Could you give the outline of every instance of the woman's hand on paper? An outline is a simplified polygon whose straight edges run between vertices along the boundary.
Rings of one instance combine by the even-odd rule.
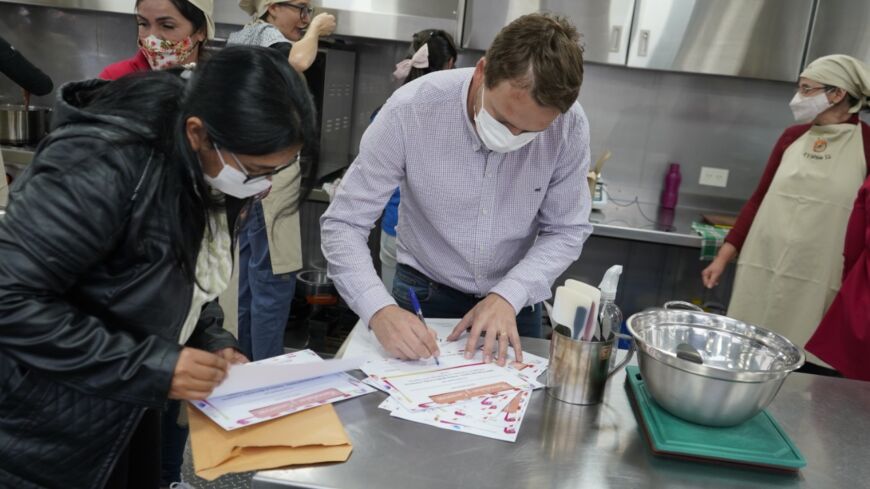
[[[172,399],[187,400],[201,400],[207,398],[218,384],[226,377],[229,365],[227,361],[219,355],[190,347],[184,347],[181,351],[174,372],[168,397]]]
[[[370,328],[375,334],[379,342],[390,355],[402,359],[415,360],[439,355],[439,351],[435,331],[427,327],[413,314],[395,305],[390,305],[379,310],[370,320]]]
[[[249,363],[249,359],[243,354],[238,350],[232,347],[228,347],[214,352],[230,364],[242,364]]]
[[[513,346],[517,361],[522,361],[522,351],[516,321],[516,314],[512,305],[502,297],[496,294],[489,294],[464,316],[448,337],[448,341],[456,341],[464,331],[470,329],[465,349],[465,358],[471,358],[475,353],[478,341],[481,335],[485,335],[483,351],[485,363],[492,361],[492,353],[497,343],[498,346],[497,363],[502,366],[506,365],[508,346]]]

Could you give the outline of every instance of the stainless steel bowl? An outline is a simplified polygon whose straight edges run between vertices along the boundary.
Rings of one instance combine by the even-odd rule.
[[[23,145],[30,145],[38,143],[49,131],[51,109],[31,106],[26,107],[22,105],[0,105],[0,144]]]
[[[689,421],[710,426],[733,426],[748,420],[767,407],[776,395],[788,374],[804,364],[804,352],[784,337],[766,329],[723,316],[692,310],[668,309],[669,302],[665,308],[648,310],[631,316],[626,323],[637,345],[640,370],[650,394],[660,405],[673,414]],[[677,346],[689,344],[701,354],[702,364],[695,363],[677,355]]]

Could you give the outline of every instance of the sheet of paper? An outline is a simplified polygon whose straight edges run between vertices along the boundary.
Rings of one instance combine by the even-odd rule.
[[[431,407],[452,404],[456,402],[512,390],[532,390],[529,383],[507,369],[491,363],[478,363],[443,369],[423,371],[383,377],[382,381],[394,387],[398,393],[390,394],[410,409],[425,409]]]
[[[230,368],[227,378],[212,392],[212,397],[220,397],[256,389],[310,379],[356,369],[363,363],[364,359],[351,357],[335,360],[329,360],[325,361],[309,349],[246,364],[234,365]]]
[[[362,321],[358,321],[348,338],[348,344],[344,354],[346,358],[360,357],[366,360],[379,360],[390,358],[386,351],[382,348],[374,334],[367,327]],[[437,333],[439,339],[443,341],[448,337],[459,320],[453,319],[426,318],[426,324]]]
[[[515,442],[531,396],[531,391],[512,391],[510,395],[508,402],[499,405],[499,409],[494,415],[489,413],[483,416],[478,413],[464,409],[465,403],[444,407],[433,408],[422,412],[409,411],[402,405],[391,398],[381,406],[391,411],[391,416],[432,426],[437,428],[466,433],[511,442]]]
[[[322,405],[348,399],[375,391],[363,382],[345,373],[338,373],[296,382],[278,384],[221,396],[213,396],[203,401],[195,401],[191,403],[225,430],[232,430],[256,424]],[[322,359],[309,349],[261,361],[275,366],[290,367],[302,364],[306,365],[330,363]]]

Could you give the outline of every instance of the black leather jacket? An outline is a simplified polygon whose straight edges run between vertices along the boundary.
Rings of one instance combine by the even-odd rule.
[[[134,120],[91,113],[75,105],[77,91],[94,89],[101,81],[87,81],[63,86],[54,113],[56,129],[40,147],[31,166],[14,182],[5,218],[0,218],[0,487],[35,488],[101,488],[146,408],[164,408],[180,349],[178,335],[190,308],[193,286],[177,266],[168,236],[168,219],[175,211],[170,203],[161,200],[158,188],[166,163],[146,144],[132,136],[147,134],[148,129]],[[222,314],[216,303],[207,304],[187,345],[211,351],[238,344],[231,334],[222,329]],[[227,207],[231,230],[239,208],[238,201]]]

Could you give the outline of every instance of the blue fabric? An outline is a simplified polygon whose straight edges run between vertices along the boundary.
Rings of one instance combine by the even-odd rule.
[[[273,357],[284,353],[284,335],[296,286],[296,273],[274,275],[272,270],[262,205],[258,202],[251,207],[251,213],[239,235],[239,293],[238,316],[239,340],[243,353],[252,361]]]
[[[392,236],[396,236],[396,226],[398,222],[398,208],[400,201],[400,191],[398,187],[389,200],[384,210],[382,221],[382,231]]]
[[[412,287],[419,300],[424,317],[441,318],[461,318],[477,304],[482,299],[434,282],[418,271],[408,266],[399,263],[393,283],[392,294],[398,305],[408,311],[415,312],[409,300],[408,289]],[[542,338],[542,306],[540,302],[532,306],[524,307],[517,316],[517,326],[520,336]]]

